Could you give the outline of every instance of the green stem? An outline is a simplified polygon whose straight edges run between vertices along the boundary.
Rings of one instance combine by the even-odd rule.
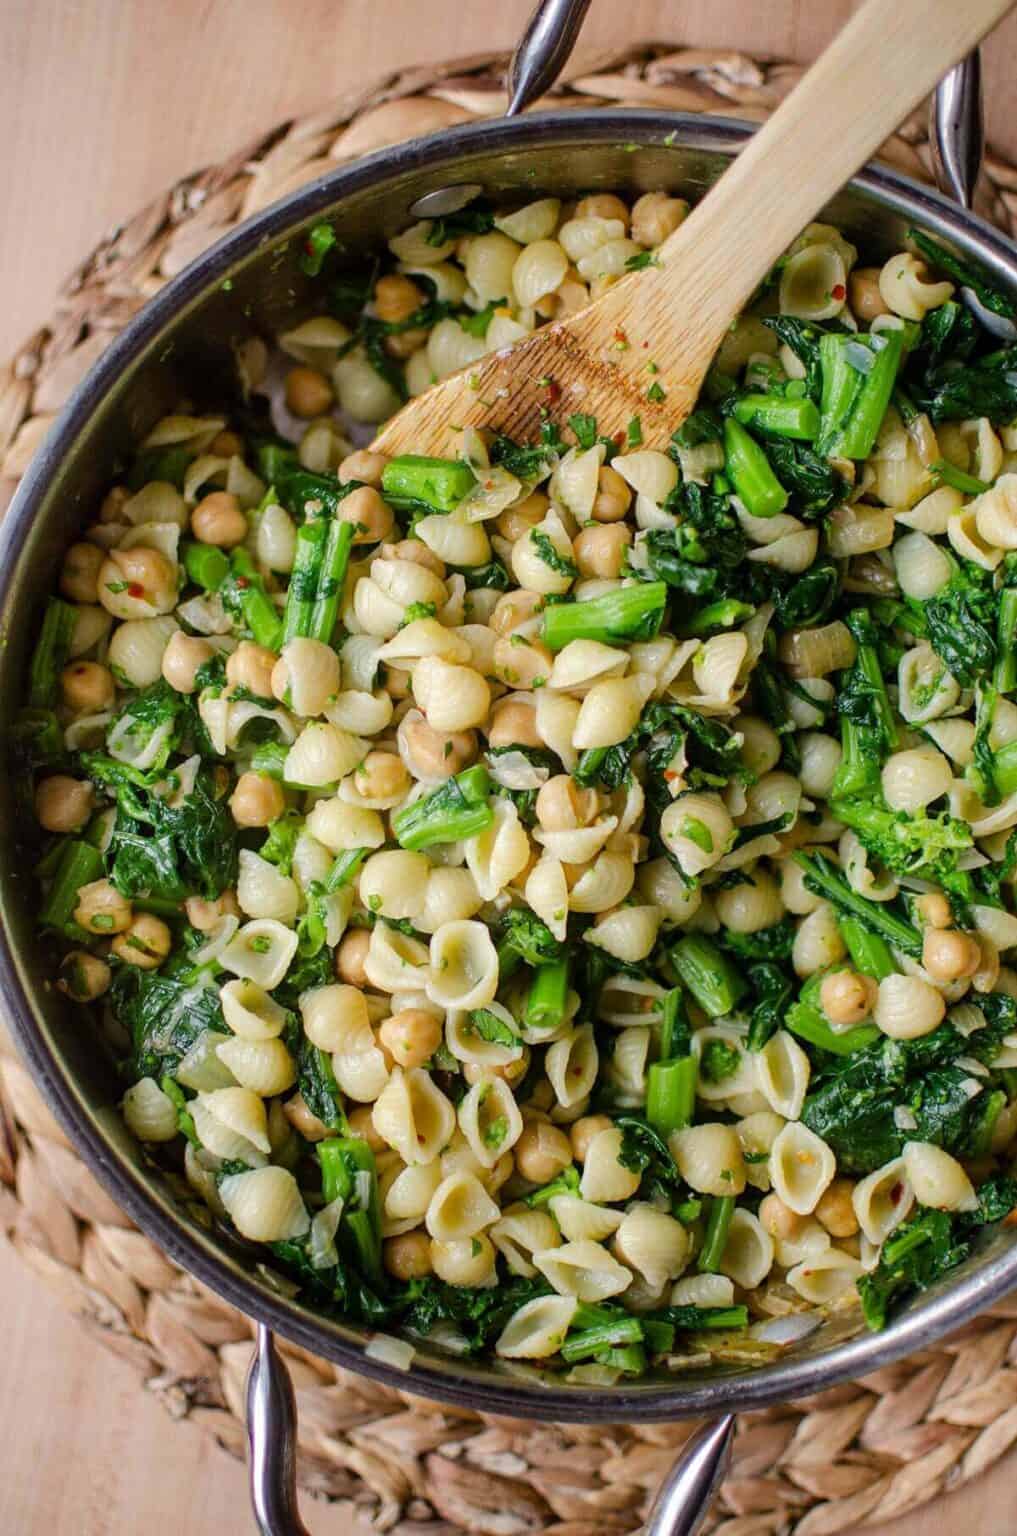
[[[993,684],[1001,695],[1017,689],[1017,588],[1007,587],[1001,592],[997,628],[997,659]]]
[[[709,1017],[714,1018],[730,1013],[747,989],[747,984],[731,960],[710,940],[699,934],[689,934],[682,938],[670,951],[670,959],[682,982]]]
[[[326,1139],[318,1144],[317,1153],[322,1172],[322,1191],[326,1204],[340,1197],[345,1202],[340,1225],[348,1232],[355,1255],[366,1278],[376,1285],[381,1279],[381,1216],[375,1156],[365,1141],[358,1137],[339,1137]],[[367,1174],[371,1183],[366,1203],[359,1201],[359,1174]],[[359,1204],[353,1209],[348,1209],[356,1199]]]
[[[655,1063],[650,1066],[647,1075],[646,1116],[648,1121],[661,1135],[666,1136],[691,1124],[694,1110],[697,1073],[695,1061],[691,1056]]]
[[[282,644],[283,623],[277,610],[269,598],[250,554],[243,547],[233,550],[230,562],[230,576],[226,584],[240,609],[245,624],[258,644],[277,652]]]
[[[67,661],[70,645],[77,619],[77,608],[59,599],[50,599],[45,609],[41,632],[30,663],[28,706],[33,709],[44,710],[51,708],[57,698],[60,674]]]
[[[664,1061],[687,1054],[690,1038],[690,1028],[685,1007],[683,991],[680,987],[673,987],[664,996],[661,1007],[660,1048],[660,1060]]]
[[[85,841],[71,840],[65,845],[50,888],[39,914],[40,926],[63,931],[72,921],[73,913],[77,905],[79,888],[100,879],[103,871],[102,856],[95,847]]]
[[[352,522],[334,520],[329,525],[308,632],[310,637],[326,644],[330,643],[336,623],[352,546],[356,529]]]
[[[462,461],[409,454],[395,457],[386,464],[382,477],[382,489],[385,499],[397,507],[423,506],[439,513],[451,512],[464,498],[476,483],[476,477],[468,465]]]
[[[886,904],[871,902],[857,893],[821,854],[811,856],[799,851],[793,854],[795,860],[805,873],[807,886],[816,893],[831,901],[840,912],[856,917],[871,930],[881,935],[891,947],[920,960],[922,952],[922,939],[920,933],[912,924],[886,909]]]
[[[890,948],[881,936],[870,931],[857,917],[842,912],[838,918],[838,926],[856,969],[865,975],[881,980],[897,971]]]
[[[532,1028],[542,1030],[554,1028],[561,1023],[567,1002],[569,983],[569,962],[566,958],[537,967],[526,1002],[525,1013],[525,1023]]]
[[[714,1196],[710,1198],[703,1244],[696,1264],[700,1273],[717,1273],[720,1267],[735,1206],[735,1198],[731,1196]]]
[[[706,605],[693,615],[689,622],[681,626],[679,632],[684,637],[698,637],[718,630],[729,629],[746,621],[756,611],[752,605],[733,598],[725,598]]]
[[[219,547],[186,540],[181,547],[181,559],[189,581],[209,592],[217,592],[229,574],[230,564],[228,556]]]
[[[667,598],[667,585],[660,580],[617,589],[588,601],[553,604],[545,608],[543,618],[543,638],[549,649],[556,652],[575,639],[593,639],[605,644],[621,644],[654,638],[660,627]]]
[[[807,398],[788,398],[775,394],[752,393],[741,396],[736,402],[733,409],[734,418],[744,426],[757,428],[765,433],[792,439],[810,441],[818,435],[820,424],[819,412],[812,400]]]
[[[474,836],[488,827],[494,818],[489,799],[491,785],[489,773],[485,767],[478,765],[452,777],[430,795],[392,816],[392,830],[401,847],[414,851]]]
[[[319,581],[330,524],[326,519],[319,517],[302,524],[297,530],[294,563],[290,576],[283,619],[282,638],[283,645],[292,638],[309,636]]]
[[[560,1353],[563,1359],[570,1363],[589,1358],[604,1349],[620,1345],[643,1342],[644,1334],[640,1320],[633,1316],[626,1316],[598,1326],[571,1333],[562,1346]]]
[[[903,329],[892,329],[865,336],[825,334],[820,343],[820,355],[823,372],[823,391],[821,405],[821,429],[817,450],[825,456],[861,460],[870,456],[888,407],[903,356],[905,336]],[[852,349],[862,347],[873,354],[874,359],[868,373],[851,365]]]
[[[880,1030],[874,1025],[861,1025],[841,1033],[835,1032],[823,1013],[816,1007],[805,1001],[798,1001],[788,1010],[785,1017],[785,1027],[794,1034],[813,1045],[838,1056],[847,1056],[873,1043],[880,1038]]]
[[[749,515],[757,517],[772,517],[783,511],[789,499],[788,494],[777,478],[763,449],[737,420],[727,417],[724,427],[725,470],[733,484],[735,491]]]

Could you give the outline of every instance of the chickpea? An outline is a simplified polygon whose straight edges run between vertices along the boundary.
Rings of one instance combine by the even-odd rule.
[[[385,1270],[399,1281],[406,1281],[427,1276],[432,1270],[430,1238],[424,1230],[414,1230],[386,1239],[383,1245],[383,1259]]]
[[[78,901],[73,915],[74,921],[89,932],[102,936],[123,933],[129,926],[134,918],[131,903],[107,880],[101,879],[81,887],[78,892]]]
[[[616,579],[621,576],[626,551],[632,542],[632,531],[622,523],[592,526],[582,529],[573,542],[574,556],[581,576],[609,579]]]
[[[99,520],[100,524],[122,523],[124,519],[123,509],[131,494],[127,487],[120,485],[111,487],[100,505]]]
[[[488,626],[499,636],[506,637],[538,615],[542,610],[544,601],[541,595],[532,591],[518,590],[503,595],[495,605]]]
[[[312,1141],[324,1140],[334,1135],[334,1131],[317,1118],[311,1111],[300,1093],[297,1093],[283,1104],[283,1112],[292,1127],[307,1140]]]
[[[88,819],[93,809],[93,788],[88,781],[78,780],[70,776],[57,774],[40,781],[35,793],[35,812],[37,820],[46,831],[57,833],[69,833],[80,829]]]
[[[662,243],[685,219],[690,207],[685,200],[672,197],[663,191],[645,193],[633,204],[631,235],[636,242],[645,247],[653,247]]]
[[[839,1239],[853,1236],[859,1231],[859,1225],[852,1201],[853,1182],[846,1178],[835,1178],[823,1194],[816,1208],[815,1215],[831,1236]]]
[[[501,681],[518,690],[538,688],[545,684],[553,666],[553,657],[545,645],[538,639],[515,633],[495,642],[493,653],[494,674]]]
[[[218,433],[209,445],[208,452],[215,456],[228,458],[244,454],[244,443],[238,434],[228,429],[224,429]]]
[[[211,660],[215,653],[211,644],[203,638],[186,635],[183,631],[177,631],[171,637],[163,654],[161,670],[163,678],[174,690],[183,694],[193,694],[197,687],[196,674],[199,668]]]
[[[205,496],[196,506],[191,514],[191,529],[196,539],[201,543],[231,548],[243,542],[247,534],[248,524],[235,495],[225,491],[215,491]]]
[[[859,1023],[870,1014],[875,1004],[878,989],[874,980],[848,969],[833,971],[822,979],[819,995],[820,1004],[829,1021],[836,1025],[853,1025]]]
[[[888,307],[882,297],[879,286],[880,268],[862,267],[853,270],[848,279],[848,296],[850,308],[858,320],[869,322],[881,315],[888,313]]]
[[[440,1044],[443,1036],[442,1020],[426,1009],[405,1009],[385,1019],[378,1028],[379,1041],[399,1065],[409,1070],[420,1066],[431,1057]]]
[[[538,491],[534,491],[522,501],[502,512],[495,520],[494,526],[502,537],[512,542],[543,521],[548,509],[549,503],[547,496]]]
[[[915,909],[921,921],[926,925],[934,929],[945,929],[951,927],[953,920],[952,911],[947,897],[942,892],[927,892],[918,896],[915,901]]]
[[[633,499],[631,489],[618,472],[606,465],[601,467],[598,476],[598,487],[592,510],[592,516],[598,523],[615,523],[624,518]]]
[[[595,1137],[603,1130],[610,1129],[613,1123],[608,1116],[602,1114],[583,1116],[574,1122],[570,1129],[570,1142],[575,1161],[581,1164],[585,1163],[589,1147]]]
[[[132,964],[143,970],[153,970],[159,967],[169,954],[172,944],[172,936],[169,928],[163,920],[151,914],[141,913],[136,916],[125,931],[117,935],[112,944],[112,950],[123,962]]]
[[[243,687],[262,698],[272,698],[271,677],[277,658],[271,650],[249,641],[242,641],[226,660],[226,680],[233,687]]]
[[[410,776],[403,762],[395,753],[379,750],[372,750],[367,755],[354,772],[354,787],[363,800],[388,800],[405,794],[410,784]]]
[[[364,929],[351,929],[343,936],[335,955],[335,971],[339,980],[362,989],[369,985],[365,969],[365,963],[370,941],[370,933]]]
[[[576,204],[575,215],[576,219],[597,217],[596,218],[622,221],[627,232],[631,215],[628,207],[618,195],[607,193],[587,195]]]
[[[936,982],[947,983],[972,977],[981,964],[982,955],[977,939],[957,929],[940,929],[930,928],[925,933],[923,941],[922,958],[923,967]]]
[[[188,897],[184,905],[188,923],[195,929],[201,932],[209,932],[221,918],[227,915],[240,916],[240,909],[234,891],[227,890],[214,900],[209,900],[199,897]]]
[[[108,708],[114,702],[115,686],[112,674],[107,667],[93,661],[74,661],[64,668],[60,677],[61,692],[65,705],[75,713],[97,713]]]
[[[365,449],[355,451],[344,459],[338,466],[337,473],[340,482],[345,484],[351,481],[357,481],[374,488],[380,488],[384,469],[389,458],[384,454]]]
[[[347,1117],[351,1134],[365,1140],[375,1153],[387,1150],[387,1144],[374,1127],[371,1104],[361,1105],[350,1111]],[[328,1134],[335,1135],[334,1130]]]
[[[97,545],[86,542],[78,542],[71,545],[64,558],[59,584],[61,595],[73,602],[95,605],[98,599],[98,575],[105,558],[105,552]]]
[[[546,1184],[572,1163],[572,1149],[568,1136],[558,1127],[544,1120],[535,1120],[525,1126],[513,1149],[517,1171],[522,1177],[535,1184]]]
[[[492,711],[490,727],[488,731],[488,745],[493,748],[514,745],[538,749],[543,748],[544,742],[537,729],[535,708],[519,700],[505,699],[497,702]]]
[[[401,274],[388,274],[377,279],[374,291],[374,308],[378,319],[385,323],[402,323],[416,313],[424,304],[424,296],[420,288],[407,277]]]
[[[354,537],[354,545],[377,543],[390,536],[394,523],[394,514],[375,488],[364,486],[353,491],[340,503],[339,514],[341,520],[359,525]]]
[[[311,420],[330,411],[334,398],[332,386],[322,374],[309,366],[297,366],[287,373],[284,390],[287,408],[300,419]]]
[[[455,733],[437,732],[422,719],[418,721],[407,721],[403,727],[403,732],[406,749],[419,776],[426,778],[442,778],[455,775],[475,758],[477,750],[477,736],[473,730]]]
[[[793,1211],[774,1193],[769,1193],[761,1202],[758,1214],[760,1222],[771,1237],[789,1241],[799,1232],[804,1219]]]
[[[90,1002],[104,994],[110,985],[112,975],[110,967],[101,959],[83,950],[69,952],[62,962],[60,979],[57,984],[59,990],[77,1002]]]
[[[569,774],[558,774],[546,781],[541,787],[536,798],[535,809],[538,822],[545,831],[570,830],[591,825],[600,810],[600,799],[597,791],[593,789],[580,789]]]
[[[98,582],[99,603],[117,618],[134,618],[140,616],[135,605],[141,603],[161,614],[169,612],[175,604],[177,595],[177,569],[175,564],[159,551],[141,546],[110,551],[100,567]]]
[[[280,816],[285,808],[285,796],[281,785],[272,777],[253,771],[248,771],[240,775],[229,803],[233,819],[238,826],[246,828],[265,827]]]

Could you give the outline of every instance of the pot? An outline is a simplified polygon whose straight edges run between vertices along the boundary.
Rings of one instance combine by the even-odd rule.
[[[664,188],[693,200],[704,195],[752,129],[746,123],[648,111],[599,110],[549,114],[465,126],[389,148],[317,180],[255,217],[200,257],[133,320],[80,385],[35,459],[5,519],[0,537],[0,696],[8,729],[22,696],[40,603],[53,584],[62,551],[95,505],[116,463],[182,393],[209,405],[237,391],[237,354],[253,336],[274,333],[310,307],[314,286],[298,266],[303,237],[316,219],[334,218],[351,255],[404,228],[425,195],[430,213],[462,205],[461,184],[497,197]],[[119,1118],[117,1081],[76,1014],[51,986],[52,960],[33,928],[38,899],[20,841],[14,786],[5,775],[0,812],[0,979],[11,1025],[25,1058],[76,1149],[119,1205],[171,1258],[252,1318],[310,1351],[396,1388],[495,1414],[555,1420],[592,1421],[706,1418],[802,1396],[875,1370],[952,1330],[1017,1284],[1017,1248],[1010,1233],[1000,1233],[939,1286],[912,1302],[881,1335],[867,1334],[856,1311],[836,1314],[770,1364],[750,1369],[721,1367],[658,1375],[596,1391],[532,1371],[450,1357],[422,1345],[405,1373],[365,1354],[366,1332],[276,1291],[254,1269],[247,1251],[176,1200],[167,1176],[148,1161]],[[897,250],[913,223],[948,241],[1017,298],[1017,247],[965,208],[891,170],[872,167],[854,179],[823,214],[876,256]],[[970,182],[972,96],[941,98],[941,120],[950,127],[941,157],[959,192]],[[287,1405],[267,1339],[262,1342],[258,1419]],[[285,1501],[259,1516],[266,1532],[298,1531],[297,1518]],[[285,1436],[275,1447],[285,1461]]]

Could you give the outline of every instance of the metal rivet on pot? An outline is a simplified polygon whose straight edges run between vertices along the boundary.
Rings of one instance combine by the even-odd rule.
[[[458,185],[437,189],[423,195],[411,204],[408,211],[412,215],[419,218],[443,217],[460,211],[483,192],[483,185],[474,183],[464,183]]]

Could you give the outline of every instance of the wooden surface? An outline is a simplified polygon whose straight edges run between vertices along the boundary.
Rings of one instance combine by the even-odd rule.
[[[54,287],[103,232],[182,174],[229,154],[276,120],[306,112],[395,68],[510,45],[530,8],[529,0],[200,0],[6,0],[0,32],[0,111],[5,217],[0,247],[0,284],[8,299],[0,316],[0,355],[5,355],[45,318]],[[242,1468],[190,1425],[173,1425],[155,1398],[139,1389],[133,1372],[94,1341],[11,1255],[0,1247],[0,1346],[4,1359],[4,1431],[0,1453],[0,1532],[14,1536],[171,1536],[251,1536]],[[602,49],[643,36],[701,46],[725,44],[780,57],[810,58],[854,7],[848,0],[627,0],[623,7],[597,0],[587,21],[583,46]],[[884,1536],[923,1536],[929,1525],[966,1536],[1007,1536],[1014,1528],[1016,1452],[966,1491],[883,1528]],[[1017,18],[1010,17],[986,48],[990,141],[1017,158],[1017,87],[1010,69],[1017,41]],[[354,1536],[348,1521],[304,1501],[313,1536]]]

